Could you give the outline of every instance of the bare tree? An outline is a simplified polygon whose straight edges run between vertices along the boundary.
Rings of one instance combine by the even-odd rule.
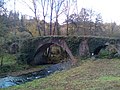
[[[7,14],[7,12],[8,12],[6,7],[4,6],[10,1],[8,0],[0,0],[0,15]]]
[[[57,31],[57,35],[61,34],[60,33],[59,28],[58,17],[64,12],[65,8],[62,7],[65,0],[55,0],[55,20],[56,18],[55,22],[53,34],[56,32],[54,31]]]
[[[33,7],[33,8],[26,2],[23,0],[21,1],[24,2],[28,7],[34,14],[35,19],[36,23],[36,29],[39,33],[40,36],[41,34],[41,30],[40,32],[41,28],[41,27],[39,23],[39,19],[37,15],[37,8],[38,10],[37,5],[38,0],[32,0],[32,2],[30,1],[32,3]]]
[[[83,8],[82,8],[80,13],[80,17],[81,21],[83,24],[83,34],[86,35],[86,31],[87,25],[86,27],[89,17],[89,13],[88,15],[87,9]]]
[[[41,35],[40,28],[39,20],[37,16],[37,3],[36,5],[37,0],[33,0],[32,3],[33,1],[34,11],[35,19],[37,24],[36,27],[39,33],[39,35]]]
[[[52,22],[53,14],[54,4],[55,0],[50,0],[50,35],[52,35]]]
[[[94,11],[91,9],[88,10],[89,18],[89,24],[88,29],[89,27],[88,31],[89,30],[91,36],[93,33],[93,28],[91,27],[94,27],[94,23],[93,19],[95,15]]]
[[[0,16],[3,12],[4,6],[4,1],[2,0],[0,2]]]
[[[100,35],[103,34],[101,35],[105,34],[103,32],[102,26],[103,28],[103,20],[101,14],[97,14],[95,20],[95,33],[96,35]]]
[[[46,25],[46,21],[45,23],[46,19],[46,18],[48,11],[49,0],[41,0],[42,12],[44,20],[44,24],[43,28],[44,32],[44,35],[46,35],[46,27],[45,29]]]
[[[70,0],[67,0],[66,3],[65,7],[66,9],[65,15],[66,15],[67,19],[66,23],[67,21],[67,36],[68,34],[68,27],[69,23],[68,22],[70,10]]]
[[[68,26],[69,24],[73,26],[74,28],[73,29],[75,30],[73,30],[75,34],[80,35],[91,35],[91,32],[94,30],[95,26],[94,28],[95,24],[95,21],[94,21],[96,17],[96,16],[95,12],[91,9],[82,8],[80,12],[81,13],[76,14],[78,13],[72,14],[69,16],[67,21],[65,21],[69,23]],[[96,23],[97,25],[97,22]]]
[[[116,27],[116,23],[114,22],[112,23],[110,23],[111,28],[110,31],[110,36],[114,36],[114,32]]]
[[[69,32],[69,24],[70,20],[69,22],[70,18],[69,20],[71,10],[73,13],[77,13],[75,12],[76,10],[74,9],[77,9],[77,0],[65,0],[64,6],[65,10],[64,15],[65,13],[66,19],[67,28],[66,26],[67,30],[66,28],[66,33],[68,36]]]

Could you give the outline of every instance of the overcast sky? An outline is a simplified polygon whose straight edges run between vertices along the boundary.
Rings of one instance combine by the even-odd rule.
[[[118,24],[120,24],[120,10],[119,12],[120,6],[120,0],[78,0],[78,9],[80,12],[81,8],[83,8],[92,9],[98,13],[101,13],[102,17],[104,22],[114,22],[114,21]],[[16,3],[16,11],[18,11],[22,13],[23,14],[32,15],[30,16],[34,15],[33,12],[22,3],[18,2],[20,3]],[[13,9],[14,2],[13,2],[14,0],[9,0],[12,2],[6,5],[9,5],[8,8]],[[15,0],[17,1],[22,1],[20,0]],[[60,19],[62,22],[63,16],[62,19]],[[28,1],[30,0],[26,0],[24,1]]]
[[[101,13],[102,17],[103,17],[104,21],[110,22],[114,22],[114,21],[118,23],[119,25],[120,23],[120,10],[119,12],[120,6],[120,0],[78,0],[78,1],[80,5],[78,5],[86,8],[91,8],[96,11],[100,13]]]

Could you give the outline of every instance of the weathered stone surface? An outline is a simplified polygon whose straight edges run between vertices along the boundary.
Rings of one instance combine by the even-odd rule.
[[[10,53],[15,54],[19,51],[19,45],[16,43],[12,43],[10,46],[9,51]]]
[[[47,36],[49,37],[41,37],[33,38],[23,41],[23,45],[22,45],[20,50],[20,54],[18,58],[22,61],[26,61],[27,63],[31,63],[30,62],[34,64],[44,64],[46,62],[46,58],[42,56],[46,49],[52,45],[54,45],[54,44],[61,47],[62,49],[66,51],[72,62],[74,63],[76,62],[76,58],[75,60],[74,56],[79,56],[77,55],[84,56],[88,55],[88,56],[93,54],[97,55],[101,49],[106,47],[107,46],[106,43],[109,42],[109,43],[115,45],[113,44],[117,45],[120,41],[120,39],[113,38],[113,39],[108,38],[94,37],[86,37],[87,40],[84,40],[85,37],[79,37],[75,36],[69,37],[71,36],[66,37],[60,36],[62,37],[54,36],[49,36],[51,37]],[[120,52],[120,48],[118,48],[119,51],[117,52]]]
[[[89,50],[88,41],[86,40],[84,40],[80,43],[79,48],[79,53],[80,57],[88,57],[90,54]]]
[[[61,39],[51,39],[48,41],[40,44],[36,50],[36,52],[34,56],[34,60],[30,62],[32,63],[30,64],[46,64],[47,63],[46,58],[42,56],[46,49],[52,45],[54,44],[60,46],[62,48],[64,49],[62,50],[65,50],[69,56],[70,58],[73,62],[74,64],[76,62],[74,57],[71,52],[66,43],[65,40]]]

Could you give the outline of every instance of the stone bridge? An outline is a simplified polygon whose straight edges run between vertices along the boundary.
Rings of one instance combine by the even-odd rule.
[[[98,53],[99,53],[101,49],[105,48],[110,45],[114,45],[114,49],[120,54],[120,39],[118,38],[113,38],[103,37],[105,38],[99,37],[88,37],[68,36],[64,37],[66,36],[58,36],[60,37],[56,36],[48,36],[46,37],[39,37],[28,39],[23,41],[20,51],[20,53],[18,59],[22,61],[27,62],[29,64],[35,65],[38,64],[46,64],[46,62],[47,62],[45,57],[43,57],[43,54],[47,49],[48,48],[52,45],[56,45],[60,47],[64,50],[65,50],[73,64],[74,64],[78,61],[75,58],[75,56],[84,57],[82,56],[86,57],[89,57],[93,55],[98,55]]]

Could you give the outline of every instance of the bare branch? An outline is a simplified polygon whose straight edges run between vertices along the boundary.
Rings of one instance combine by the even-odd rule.
[[[25,0],[22,0],[22,2],[23,2],[27,5],[29,9],[33,11],[35,13],[34,9],[30,8],[32,7],[30,6],[29,5],[26,1],[25,3]]]

